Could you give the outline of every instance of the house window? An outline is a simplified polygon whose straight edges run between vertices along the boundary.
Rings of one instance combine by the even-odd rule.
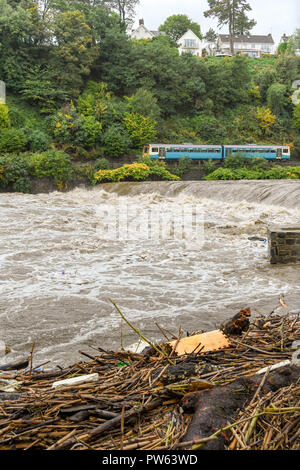
[[[251,48],[254,49],[256,48],[256,45],[255,44],[251,44]]]
[[[197,47],[196,42],[196,40],[189,39],[185,39],[184,42],[184,46],[188,48],[195,48]]]

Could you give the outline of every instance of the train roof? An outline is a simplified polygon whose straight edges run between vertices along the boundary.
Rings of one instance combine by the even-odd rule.
[[[239,148],[243,149],[254,148],[260,149],[258,148],[285,148],[289,146],[287,145],[275,145],[271,144],[267,145],[261,144],[263,145],[253,144],[249,144],[247,145],[224,145],[224,148]]]
[[[150,145],[153,147],[170,147],[183,148],[187,147],[192,148],[222,148],[222,146],[222,145],[197,144],[186,143],[180,144],[173,144],[169,143],[165,144],[159,143],[148,143],[144,146]],[[262,145],[256,144],[250,144],[246,145],[224,145],[223,147],[226,148],[239,148],[243,149],[254,148],[260,149],[258,148],[285,148],[289,146],[287,145],[275,145],[271,144],[267,145],[263,144]]]
[[[207,148],[222,148],[222,145],[195,144],[188,144],[190,143],[182,144],[165,144],[147,143],[149,144],[145,144],[145,146],[150,145],[153,147],[170,147],[183,148],[187,147],[192,148],[202,148],[200,147]]]

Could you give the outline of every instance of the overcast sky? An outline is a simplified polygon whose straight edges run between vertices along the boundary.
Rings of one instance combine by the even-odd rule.
[[[275,43],[279,43],[281,36],[285,33],[288,35],[294,33],[295,29],[300,27],[300,0],[248,0],[253,10],[248,14],[257,21],[257,26],[252,30],[252,34],[267,34],[272,33]],[[140,4],[137,11],[135,26],[138,26],[138,18],[144,18],[145,26],[149,29],[156,30],[164,21],[168,17],[175,14],[185,14],[200,24],[202,33],[206,34],[207,30],[211,27],[217,31],[217,21],[211,18],[205,18],[203,12],[208,9],[208,4],[206,0],[140,0]],[[227,29],[223,29],[222,32],[227,32]]]

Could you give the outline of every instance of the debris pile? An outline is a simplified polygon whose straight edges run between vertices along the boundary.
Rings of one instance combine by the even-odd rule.
[[[31,368],[16,370],[12,366],[0,369],[0,381],[14,384],[13,393],[0,389],[0,450],[86,450],[173,450],[177,449],[280,450],[299,449],[300,396],[299,365],[294,360],[300,338],[300,313],[260,315],[251,324],[249,320],[250,312],[247,308],[224,325],[216,333],[222,345],[211,350],[200,345],[202,332],[183,339],[179,331],[176,341],[169,340],[140,354],[126,351],[106,351],[99,347],[96,356],[86,352],[80,352],[89,361],[77,363],[68,368],[39,372]],[[187,351],[183,346],[193,336],[195,346]],[[270,367],[279,364],[274,370]]]

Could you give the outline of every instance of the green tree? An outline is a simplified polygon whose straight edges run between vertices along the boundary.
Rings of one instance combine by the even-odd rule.
[[[40,64],[33,65],[25,75],[21,89],[21,93],[26,100],[39,106],[42,113],[51,113],[56,109],[67,99],[68,95],[67,90],[56,85],[59,83],[59,76],[55,72],[51,66],[43,66]]]
[[[297,104],[294,109],[293,114],[293,124],[295,128],[299,131],[300,131],[300,104]]]
[[[283,42],[279,44],[277,51],[279,56],[282,55],[286,54],[288,50],[289,44],[288,46],[288,42]]]
[[[187,15],[180,14],[178,15],[173,15],[167,18],[163,24],[159,26],[159,31],[162,31],[169,35],[174,41],[178,41],[190,28],[200,39],[202,38],[200,26],[198,23],[192,21]]]
[[[276,84],[271,85],[267,92],[267,104],[270,109],[271,109],[272,113],[276,114],[277,116],[283,114],[287,106],[287,88],[285,85],[278,83],[274,83]]]
[[[154,121],[149,117],[145,116],[135,113],[125,113],[124,120],[124,124],[131,139],[136,148],[141,148],[145,143],[150,142],[156,139],[157,132],[156,129],[156,121]]]
[[[300,29],[298,28],[295,32],[289,39],[287,45],[287,51],[290,53],[294,54],[296,51],[296,50],[300,50]]]
[[[60,76],[60,80],[63,86],[68,87],[71,96],[78,96],[83,82],[83,78],[89,75],[91,68],[98,54],[98,48],[92,45],[92,38],[91,29],[86,22],[84,14],[77,10],[60,13],[56,16],[52,25],[52,32],[56,42],[56,46],[51,48],[52,65],[58,72]]]
[[[137,113],[149,117],[153,120],[159,119],[161,112],[160,108],[157,102],[157,98],[155,98],[151,92],[145,88],[142,87],[137,90],[135,94],[130,97],[126,97],[128,111],[131,113]]]
[[[204,12],[205,17],[213,17],[218,19],[218,27],[228,26],[230,39],[230,44],[231,54],[234,55],[234,36],[248,33],[256,24],[255,20],[250,20],[247,15],[251,8],[247,0],[208,0],[209,10]]]

